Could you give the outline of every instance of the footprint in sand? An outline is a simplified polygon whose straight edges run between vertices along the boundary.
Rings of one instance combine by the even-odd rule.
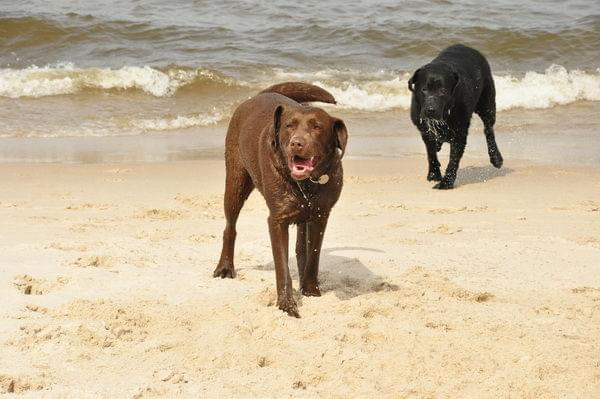
[[[73,204],[69,205],[64,209],[71,210],[94,209],[105,210],[115,206],[116,205],[106,204],[82,203],[83,204]]]
[[[592,236],[590,237],[581,237],[575,240],[579,245],[597,247],[595,248],[600,248],[600,237],[596,237]]]
[[[406,204],[400,203],[387,203],[381,205],[381,208],[388,209],[404,210],[408,210],[409,208]]]
[[[581,203],[581,204],[586,211],[590,212],[595,212],[600,215],[600,202],[589,200],[590,201],[585,201]]]
[[[16,375],[0,374],[0,394],[21,394],[30,391],[38,391],[43,389],[49,385],[48,376],[44,374],[34,376],[30,375]]]
[[[434,208],[427,211],[432,214],[452,214],[465,212],[470,213],[477,213],[488,212],[491,210],[487,206],[469,207],[464,206],[460,208]]]
[[[416,266],[403,275],[404,282],[399,291],[406,296],[424,296],[427,292],[432,293],[431,297],[440,298],[443,296],[454,298],[460,300],[476,302],[480,303],[487,302],[493,299],[494,295],[486,291],[480,292],[471,291],[464,288],[444,277],[422,267]]]
[[[147,267],[157,263],[154,260],[145,256],[123,257],[116,257],[101,255],[96,255],[92,256],[82,256],[69,263],[65,264],[77,267],[90,268],[109,269],[113,269],[115,265],[128,265],[138,267]],[[115,270],[109,270],[112,272],[119,273]]]
[[[188,237],[189,240],[196,243],[204,243],[213,241],[217,239],[217,236],[213,234],[193,234]]]
[[[53,249],[63,251],[73,251],[84,252],[88,250],[87,246],[83,245],[77,245],[65,244],[57,242],[53,242],[51,243],[44,248],[47,249]]]
[[[201,211],[202,216],[214,220],[223,218],[223,197],[220,195],[196,196],[186,196],[179,194],[174,199],[186,207],[194,208],[194,212]],[[251,211],[253,210],[252,206],[245,206],[244,211]]]
[[[135,234],[135,238],[140,239],[148,240],[154,242],[159,242],[170,239],[172,238],[174,234],[172,230],[151,229],[149,230],[140,230]]]
[[[462,227],[451,227],[445,224],[440,224],[440,225],[427,229],[426,232],[429,233],[448,235],[450,235],[458,233],[462,231]]]
[[[70,231],[78,233],[85,233],[93,230],[106,229],[112,229],[114,225],[114,219],[106,219],[108,220],[96,219],[98,220],[93,220],[89,222],[73,224],[69,229]]]
[[[83,267],[104,268],[110,268],[113,266],[114,260],[111,256],[100,256],[97,255],[93,256],[83,256],[79,257],[70,264],[77,267]]]
[[[575,294],[582,295],[586,297],[590,298],[596,301],[600,300],[600,288],[588,287],[579,287],[571,289],[573,290],[570,291]]]
[[[188,211],[183,210],[167,209],[161,209],[153,208],[139,211],[134,214],[133,218],[139,219],[160,220],[173,220],[180,219],[188,215]]]
[[[14,280],[14,284],[17,289],[21,292],[26,295],[42,295],[47,293],[56,288],[60,287],[64,285],[68,282],[68,279],[61,277],[57,277],[55,281],[49,281],[42,279],[36,279],[29,275],[25,274],[15,276]]]
[[[174,384],[183,383],[187,383],[188,381],[183,372],[178,372],[168,368],[166,369],[156,370],[153,374],[156,378],[163,382],[168,382]]]

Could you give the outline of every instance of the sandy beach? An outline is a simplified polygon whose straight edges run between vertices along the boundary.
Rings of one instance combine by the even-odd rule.
[[[223,161],[213,160],[158,163],[80,164],[0,164],[0,248],[0,394],[15,393],[28,397],[266,397],[509,398],[593,398],[600,394],[600,170],[591,167],[546,165],[507,160],[504,168],[496,171],[485,160],[464,157],[455,191],[436,192],[424,178],[425,162],[422,155],[393,160],[345,160],[345,188],[329,222],[321,265],[322,298],[299,298],[301,319],[290,318],[275,307],[275,279],[266,225],[267,210],[258,192],[251,196],[239,219],[236,257],[238,276],[235,280],[212,279],[211,273],[218,259],[224,222],[222,213]],[[295,261],[291,260],[294,282],[297,287]]]
[[[580,399],[600,398],[600,16],[598,1],[497,0],[480,4],[465,0],[394,2],[305,1],[301,2],[55,0],[51,1],[3,1],[0,10],[0,398],[235,398]],[[235,256],[237,279],[212,279],[222,246],[225,134],[236,107],[273,84],[293,81],[313,84],[331,93],[336,104],[315,104],[347,125],[349,138],[344,157],[344,187],[327,225],[320,265],[321,298],[296,296],[301,319],[291,318],[277,308],[275,274],[264,200],[257,191],[251,195],[238,220]],[[494,131],[505,164],[499,170],[490,165],[481,118],[473,116],[454,191],[437,191],[427,179],[426,149],[410,117],[413,93],[437,92],[442,99],[472,90],[491,93],[486,69],[452,62],[442,69],[451,80],[436,78],[431,90],[408,89],[420,70],[446,48],[459,43],[479,50],[490,63],[496,102],[480,103],[484,113],[497,111]],[[296,259],[289,259],[294,288],[299,288]],[[445,110],[451,117],[464,108],[453,99]],[[439,155],[444,170],[448,162],[449,145],[444,144]]]

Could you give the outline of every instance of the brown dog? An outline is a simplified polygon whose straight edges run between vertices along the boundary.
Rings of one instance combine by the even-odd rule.
[[[268,223],[276,274],[278,307],[292,316],[299,317],[297,306],[292,294],[292,283],[288,266],[289,224],[297,224],[296,253],[301,291],[305,296],[320,296],[318,277],[319,259],[323,237],[330,211],[340,196],[343,177],[341,161],[347,142],[347,130],[343,121],[330,115],[321,109],[299,103],[317,101],[335,104],[334,96],[318,87],[300,82],[289,82],[270,87],[240,105],[232,116],[227,133],[225,150],[226,178],[224,205],[226,219],[221,256],[213,277],[231,278],[235,276],[233,260],[237,218],[244,203],[253,189],[257,188],[264,197],[270,212]]]

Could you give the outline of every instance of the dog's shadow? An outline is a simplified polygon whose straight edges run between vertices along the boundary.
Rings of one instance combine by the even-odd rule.
[[[344,251],[363,251],[383,253],[383,251],[374,248],[358,247],[338,247],[334,248],[327,248],[322,250],[319,265],[319,283],[322,295],[332,291],[339,300],[346,300],[361,295],[375,292],[386,291],[395,291],[399,289],[398,285],[390,284],[388,281],[372,272],[356,257],[351,257],[340,255],[339,252]],[[294,255],[289,260],[289,267],[292,278],[298,280],[297,264]],[[256,268],[262,270],[274,270],[274,262],[258,266]]]
[[[507,175],[513,172],[513,170],[505,167],[498,169],[490,165],[485,166],[467,166],[458,170],[456,182],[458,186],[481,183],[500,177]]]

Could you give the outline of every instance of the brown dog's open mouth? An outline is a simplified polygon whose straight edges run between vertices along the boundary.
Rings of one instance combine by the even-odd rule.
[[[292,177],[298,180],[306,179],[314,169],[318,163],[321,157],[314,156],[310,158],[304,158],[300,156],[296,155],[291,157],[288,164]]]

